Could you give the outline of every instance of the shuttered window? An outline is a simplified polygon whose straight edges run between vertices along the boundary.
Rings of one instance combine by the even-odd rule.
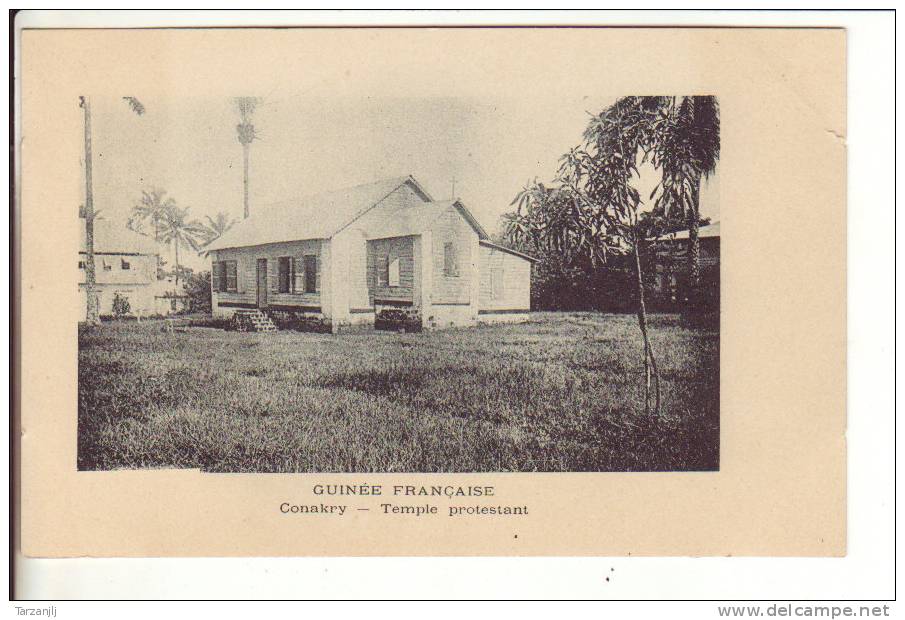
[[[389,286],[389,255],[377,255],[377,285],[381,287]]]
[[[292,277],[292,292],[296,294],[300,294],[304,292],[304,277],[305,273],[304,262],[304,257],[296,257],[293,260],[291,279]]]
[[[221,263],[214,261],[212,264],[211,272],[211,276],[212,288],[213,292],[220,292],[220,277]]]
[[[316,255],[306,255],[304,258],[304,293],[313,293],[317,292],[317,271],[318,263]]]
[[[389,262],[387,278],[388,286],[392,287],[396,287],[400,286],[400,258],[396,258]]]
[[[124,270],[130,270],[131,268],[130,262],[123,258],[121,258],[121,269]]]
[[[444,245],[444,277],[458,277],[459,273],[458,252],[456,244],[453,242],[446,242]]]
[[[237,261],[224,261],[225,273],[223,289],[229,292],[237,292]]]
[[[289,293],[291,290],[291,272],[292,262],[290,257],[280,257],[278,260],[278,292],[283,293]]]

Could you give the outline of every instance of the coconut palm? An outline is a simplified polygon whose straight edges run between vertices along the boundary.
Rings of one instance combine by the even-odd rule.
[[[84,110],[84,141],[86,185],[86,197],[84,209],[86,236],[86,298],[87,302],[86,315],[86,322],[90,325],[99,324],[99,301],[96,280],[94,242],[94,223],[96,216],[93,200],[93,175],[91,113],[90,98],[86,96],[79,96],[79,106]],[[122,97],[137,115],[145,114],[145,107],[134,97]]]
[[[233,100],[240,115],[240,123],[236,126],[238,140],[243,148],[244,178],[244,218],[248,218],[250,213],[249,206],[249,166],[250,144],[257,136],[252,120],[254,112],[261,100],[255,97],[238,97]]]
[[[220,237],[237,223],[236,219],[231,217],[224,212],[218,212],[215,217],[205,216],[207,223],[205,227],[207,232],[207,239],[204,245],[208,245]]]
[[[215,217],[205,216],[206,222],[203,226],[205,230],[205,239],[200,252],[202,256],[207,256],[208,252],[203,250],[203,248],[209,245],[219,238],[237,223],[236,219],[221,211],[217,213]]]
[[[153,227],[153,237],[156,243],[160,241],[161,229],[167,217],[168,211],[174,207],[176,203],[172,198],[165,197],[167,191],[160,189],[154,188],[149,190],[143,190],[140,201],[133,206],[127,225],[129,229],[142,234],[146,234],[144,225],[149,224]]]
[[[181,270],[179,255],[180,247],[198,252],[207,237],[207,231],[205,226],[196,220],[189,220],[189,207],[181,208],[174,203],[166,210],[160,233],[160,242],[168,245],[172,244],[174,253],[175,273],[174,288],[178,291],[179,278]]]

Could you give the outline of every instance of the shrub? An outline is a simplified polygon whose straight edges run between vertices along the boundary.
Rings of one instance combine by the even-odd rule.
[[[331,333],[332,329],[332,322],[328,319],[324,318],[322,314],[303,311],[286,310],[281,309],[268,311],[268,315],[276,326],[280,329],[319,333]]]
[[[418,332],[422,331],[422,324],[420,312],[417,308],[393,308],[379,309],[375,317],[375,329],[391,331]]]
[[[185,310],[192,313],[210,313],[212,308],[211,291],[211,275],[209,271],[205,271],[198,273],[188,273],[185,282],[185,292],[188,299]]]
[[[115,292],[112,304],[112,311],[115,318],[119,319],[131,314],[131,309],[129,301],[127,297],[118,292]]]

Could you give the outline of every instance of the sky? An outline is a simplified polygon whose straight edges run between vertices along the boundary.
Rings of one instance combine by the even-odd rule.
[[[436,200],[451,198],[455,178],[455,192],[489,232],[497,231],[501,214],[511,209],[510,202],[530,179],[549,180],[556,174],[559,157],[579,142],[590,112],[596,113],[615,100],[615,95],[531,99],[530,93],[500,98],[406,96],[402,97],[315,97],[289,92],[264,94],[253,119],[259,138],[251,146],[250,208],[293,198],[390,177],[412,174]],[[137,117],[119,97],[95,98],[92,103],[93,165],[95,206],[106,219],[124,223],[144,189],[159,188],[199,220],[222,211],[235,218],[243,217],[242,149],[236,137],[237,112],[231,98],[189,95],[177,97],[141,98],[147,113]],[[719,220],[719,170],[701,191],[702,216]],[[643,167],[637,185],[643,198],[647,198],[659,175],[652,167]],[[201,269],[207,261],[189,258],[188,265]]]

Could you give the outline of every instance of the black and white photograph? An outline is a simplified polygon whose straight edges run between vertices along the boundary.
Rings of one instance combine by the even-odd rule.
[[[369,11],[22,11],[11,13],[11,339],[11,591],[18,615],[72,616],[71,600],[605,600],[618,611],[655,601],[681,616],[889,616],[894,588],[895,416],[891,344],[894,199],[894,11]],[[232,601],[218,615],[248,612]]]
[[[81,230],[78,264],[78,470],[193,468],[208,472],[364,472],[385,473],[718,471],[720,466],[720,101],[716,93],[643,94],[590,92],[546,105],[521,98],[427,97],[402,92],[396,97],[314,97],[290,90],[216,97],[203,94],[89,93],[71,102],[83,131],[82,202],[70,209]]]

